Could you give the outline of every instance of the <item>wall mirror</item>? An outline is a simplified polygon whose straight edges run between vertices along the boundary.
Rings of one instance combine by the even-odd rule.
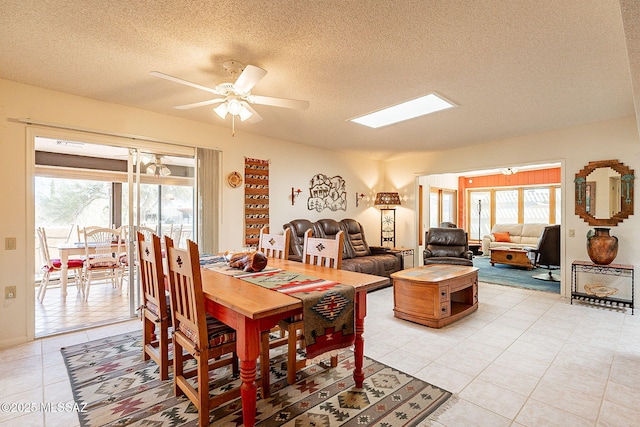
[[[615,226],[634,213],[634,171],[617,160],[592,161],[575,175],[575,213],[591,226]]]

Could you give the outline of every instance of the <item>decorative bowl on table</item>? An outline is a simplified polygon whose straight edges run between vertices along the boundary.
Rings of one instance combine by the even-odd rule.
[[[610,287],[600,284],[585,284],[584,287],[586,293],[590,295],[594,295],[598,297],[607,297],[615,294],[620,290],[617,288]]]

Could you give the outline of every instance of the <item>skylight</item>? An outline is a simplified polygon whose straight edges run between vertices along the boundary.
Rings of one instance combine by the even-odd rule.
[[[373,128],[377,128],[407,120],[454,107],[456,106],[435,94],[432,93],[427,95],[365,115],[350,119],[350,121]]]

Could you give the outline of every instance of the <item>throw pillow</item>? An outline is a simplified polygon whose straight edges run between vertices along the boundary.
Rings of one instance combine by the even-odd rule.
[[[494,233],[493,233],[496,240],[496,242],[511,242],[510,236],[509,232],[496,232]]]

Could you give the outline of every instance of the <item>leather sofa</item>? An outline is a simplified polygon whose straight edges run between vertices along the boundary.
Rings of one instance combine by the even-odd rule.
[[[401,270],[401,253],[392,252],[389,248],[368,245],[362,225],[354,219],[345,219],[338,221],[331,219],[321,219],[315,222],[304,219],[295,219],[283,225],[284,230],[289,229],[291,235],[290,242],[289,259],[301,261],[303,253],[304,234],[307,230],[312,229],[314,237],[333,238],[341,229],[344,233],[344,240],[342,264],[342,269],[352,271],[388,277],[395,272]]]

